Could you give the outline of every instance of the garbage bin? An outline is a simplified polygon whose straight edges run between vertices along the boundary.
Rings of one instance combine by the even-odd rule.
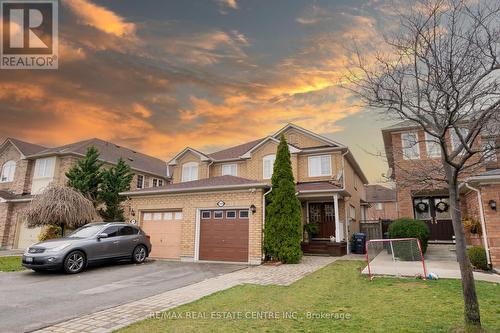
[[[355,250],[354,252],[358,254],[365,254],[366,236],[366,234],[362,233],[354,233],[354,238]]]

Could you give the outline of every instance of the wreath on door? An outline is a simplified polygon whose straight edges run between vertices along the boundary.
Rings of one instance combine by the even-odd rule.
[[[418,213],[424,213],[428,211],[428,204],[424,202],[420,202],[416,204],[415,203],[415,208]]]
[[[439,201],[441,202],[437,203],[435,207],[437,212],[442,213],[447,212],[449,209],[449,204],[443,201]]]

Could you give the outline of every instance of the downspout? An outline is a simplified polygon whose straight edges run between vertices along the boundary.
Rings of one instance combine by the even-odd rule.
[[[211,165],[215,162],[212,160],[209,164],[208,162],[207,173],[207,178],[210,178],[210,169]]]
[[[344,162],[345,156],[349,153],[348,149],[346,152],[342,154],[342,186],[341,190],[344,191],[346,186],[345,165],[345,160]],[[346,205],[346,201],[344,200],[345,219],[344,230],[344,237],[346,242],[348,242],[349,238],[348,231],[348,222]],[[350,254],[350,247],[348,243],[347,248],[347,254]]]
[[[262,240],[261,245],[263,248],[264,236],[265,221],[266,215],[266,196],[271,193],[273,188],[271,187],[268,191],[264,193],[263,197],[262,208],[263,213],[262,230]],[[262,256],[263,261],[265,258],[265,254],[263,251]]]
[[[491,267],[490,251],[488,244],[487,232],[485,224],[485,217],[484,210],[481,193],[480,190],[477,189],[471,186],[466,182],[463,184],[469,189],[475,192],[476,192],[477,196],[478,203],[480,211],[480,218],[483,237],[483,242],[487,256],[487,262],[490,267]]]

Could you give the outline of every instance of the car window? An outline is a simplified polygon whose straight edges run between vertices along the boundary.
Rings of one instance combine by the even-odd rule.
[[[85,238],[90,237],[96,234],[102,227],[102,225],[87,225],[78,229],[71,233],[68,237],[73,238]]]
[[[119,235],[122,236],[132,235],[137,234],[137,229],[134,228],[130,226],[124,226],[120,228]]]
[[[119,235],[120,226],[111,226],[107,228],[102,232],[108,235],[108,238],[113,237],[115,237]]]

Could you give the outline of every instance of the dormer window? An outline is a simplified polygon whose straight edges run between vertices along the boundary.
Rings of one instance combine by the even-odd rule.
[[[14,179],[14,177],[16,165],[15,161],[10,160],[5,163],[2,167],[0,179],[0,182],[12,182]]]
[[[182,169],[182,182],[199,180],[198,179],[198,171],[199,167],[198,163],[194,162],[191,162],[183,164]]]
[[[268,155],[263,158],[263,179],[271,179],[273,172],[274,164],[276,156],[277,155],[271,154],[273,155]]]

